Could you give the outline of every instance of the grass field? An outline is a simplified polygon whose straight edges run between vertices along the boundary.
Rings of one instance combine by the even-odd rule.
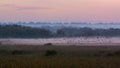
[[[120,68],[120,50],[120,46],[62,46],[46,45],[42,46],[22,45],[0,45],[0,68]]]

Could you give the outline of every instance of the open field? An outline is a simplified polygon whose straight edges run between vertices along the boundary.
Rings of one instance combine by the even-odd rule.
[[[86,58],[78,57],[69,58],[61,57],[53,58],[49,58],[33,57],[0,57],[0,68],[120,68],[120,64],[119,66],[120,62],[119,63],[120,59],[120,58],[110,58],[112,57],[106,58],[88,58],[84,57]]]
[[[35,56],[40,56],[44,57],[45,52],[48,50],[53,50],[57,52],[58,53],[57,56],[62,56],[75,57],[73,56],[77,57],[75,56],[79,57],[83,56],[84,57],[97,56],[98,54],[98,57],[107,56],[110,52],[110,54],[115,53],[117,52],[119,57],[120,47],[120,46],[108,46],[110,45],[102,46],[83,46],[85,45],[79,46],[73,46],[75,45],[70,46],[66,46],[60,45],[62,46],[49,45],[45,45],[41,46],[37,45],[35,46],[31,45],[27,46],[29,45],[18,45],[20,46],[16,45],[1,45],[0,48],[0,55],[12,55],[12,52],[16,51],[23,52],[19,54],[15,54],[18,55],[25,55],[30,56],[28,55]]]
[[[66,46],[60,45],[62,46],[48,45],[41,46],[25,45],[0,45],[0,68],[120,68],[120,57],[120,46],[108,46],[110,45],[104,46],[73,46],[75,45],[70,46]],[[48,53],[48,55],[45,54]],[[50,51],[52,52],[47,52]]]

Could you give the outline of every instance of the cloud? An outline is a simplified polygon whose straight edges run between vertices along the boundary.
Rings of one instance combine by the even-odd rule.
[[[38,10],[45,9],[49,9],[51,8],[43,7],[16,7],[16,9],[21,10]]]
[[[13,8],[17,10],[41,10],[46,9],[50,9],[52,8],[45,7],[33,6],[20,6],[13,4],[3,4],[5,5],[1,5],[0,7],[6,7]]]
[[[1,5],[1,7],[15,7],[15,5],[13,4],[3,4],[5,5]]]

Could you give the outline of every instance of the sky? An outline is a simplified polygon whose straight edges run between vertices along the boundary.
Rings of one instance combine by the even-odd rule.
[[[0,21],[3,22],[10,22],[27,21],[36,21],[49,22],[120,22],[120,0],[0,0]]]

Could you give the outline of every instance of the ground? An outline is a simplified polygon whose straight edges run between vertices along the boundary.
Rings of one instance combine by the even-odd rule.
[[[32,45],[0,45],[0,68],[120,68],[120,57],[120,46],[111,46],[107,45],[103,46],[76,46],[74,45],[70,46],[66,46],[62,45],[61,46],[51,45],[36,45],[38,46]],[[49,55],[44,55],[47,53],[49,53]],[[55,52],[54,54],[52,53]],[[49,51],[51,52],[48,52]]]

